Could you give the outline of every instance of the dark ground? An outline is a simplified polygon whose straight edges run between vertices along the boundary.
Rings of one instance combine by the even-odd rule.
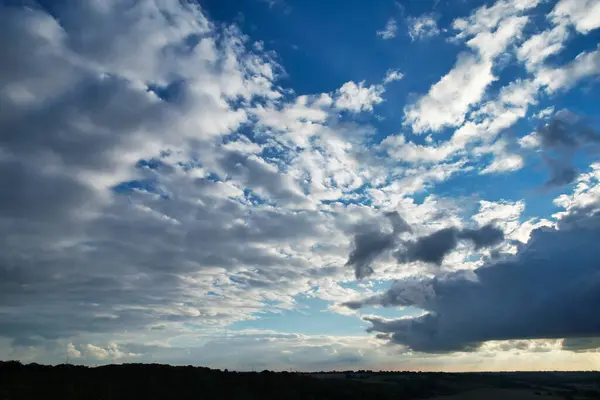
[[[372,372],[293,373],[264,371],[259,373],[246,373],[227,372],[200,367],[178,367],[154,364],[135,364],[113,365],[92,368],[70,365],[48,366],[33,364],[24,365],[18,362],[0,362],[0,400],[17,399],[152,399],[336,399],[396,399],[438,398],[459,399],[483,398],[489,400],[493,398],[546,399],[600,399],[600,372],[496,373],[472,373],[454,374],[448,373]]]

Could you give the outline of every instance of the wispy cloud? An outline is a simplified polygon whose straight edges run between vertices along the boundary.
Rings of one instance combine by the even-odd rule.
[[[426,14],[418,17],[412,17],[408,18],[408,29],[409,35],[413,41],[420,40],[436,36],[440,34],[436,19],[432,14]]]
[[[392,39],[396,37],[398,28],[396,20],[394,18],[390,18],[387,22],[384,28],[384,29],[377,31],[376,34],[383,39],[386,40]]]

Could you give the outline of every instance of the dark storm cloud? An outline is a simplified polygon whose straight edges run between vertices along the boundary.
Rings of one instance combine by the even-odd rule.
[[[504,232],[490,224],[477,229],[460,229],[452,227],[442,229],[431,234],[417,239],[413,241],[405,242],[394,254],[399,262],[406,262],[421,261],[440,265],[447,254],[454,250],[461,240],[473,243],[477,250],[486,247],[491,247],[501,243],[504,239]]]
[[[458,233],[458,237],[465,240],[471,241],[474,245],[477,250],[487,247],[491,247],[496,245],[500,243],[504,240],[504,232],[496,227],[490,224],[489,224],[477,229],[464,229]]]
[[[600,315],[597,311],[600,304],[600,265],[597,261],[600,256],[597,244],[600,233],[600,216],[585,217],[560,223],[558,228],[540,228],[533,231],[529,242],[514,257],[485,265],[472,272],[456,272],[442,277],[398,281],[384,294],[345,305],[354,309],[370,305],[395,306],[413,306],[425,310],[426,314],[415,318],[392,320],[376,317],[364,318],[373,324],[369,331],[391,334],[391,342],[405,345],[417,351],[432,352],[466,351],[476,349],[482,342],[492,340],[544,338],[568,338],[564,348],[596,347],[598,341],[573,339],[600,337]]]
[[[588,143],[600,143],[600,136],[596,134],[592,128],[583,124],[579,117],[565,110],[560,110],[552,120],[539,128],[538,133],[540,136],[542,145],[547,148],[558,149],[574,149]]]
[[[444,257],[456,247],[458,243],[457,230],[454,228],[445,228],[431,234],[403,244],[400,249],[393,254],[399,262],[403,263],[417,261],[421,261],[438,264],[442,262]]]
[[[454,250],[461,241],[471,242],[477,250],[486,247],[492,247],[504,241],[504,232],[493,225],[487,225],[477,229],[460,229],[453,227],[441,229],[430,234],[410,241],[402,241],[398,239],[398,235],[404,232],[410,232],[411,228],[397,212],[385,213],[393,227],[392,232],[384,232],[380,227],[373,225],[368,225],[361,228],[362,230],[355,234],[352,250],[346,265],[354,267],[356,279],[361,279],[374,273],[371,263],[385,251],[394,250],[393,255],[400,263],[419,261],[440,265],[447,254]]]
[[[585,124],[580,117],[566,110],[561,110],[548,122],[538,128],[537,133],[543,153],[542,156],[549,170],[549,177],[545,185],[549,187],[553,187],[560,186],[571,183],[575,180],[579,172],[573,164],[573,159],[579,150],[590,151],[597,151],[600,144],[600,136],[590,127]]]
[[[549,169],[549,177],[546,183],[546,186],[551,187],[557,187],[565,185],[573,182],[577,177],[579,173],[578,169],[572,165],[570,165],[570,161],[558,158],[545,157],[544,159]]]
[[[355,271],[355,275],[357,279],[361,279],[370,275],[374,272],[371,266],[372,262],[385,251],[391,249],[397,245],[397,235],[403,232],[410,231],[410,227],[402,217],[396,212],[390,212],[385,214],[392,226],[392,232],[387,232],[383,231],[380,226],[370,225],[359,227],[360,231],[355,234],[353,242],[353,248],[349,256],[346,266],[352,266]]]

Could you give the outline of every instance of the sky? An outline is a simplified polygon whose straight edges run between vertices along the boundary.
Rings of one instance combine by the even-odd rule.
[[[0,359],[54,364],[66,362],[88,365],[135,362],[152,362],[246,370],[419,370],[424,371],[587,370],[600,368],[600,175],[600,0],[379,0],[375,1],[257,0],[0,0]]]

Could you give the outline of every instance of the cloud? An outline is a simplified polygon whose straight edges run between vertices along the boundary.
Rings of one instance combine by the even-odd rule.
[[[303,171],[292,162],[301,150],[290,139],[290,151],[283,140],[312,123],[318,127],[306,154],[322,158],[312,168],[323,175],[318,180],[315,172],[310,183],[327,182],[327,189],[351,190],[362,182],[349,138],[363,134],[340,123],[335,130],[321,125],[330,117],[333,100],[328,94],[284,98],[273,82],[281,68],[234,27],[211,24],[196,4],[173,2],[102,3],[69,1],[51,7],[51,14],[40,8],[2,7],[0,14],[2,36],[18,39],[0,42],[4,56],[0,71],[1,93],[0,128],[7,133],[0,138],[0,183],[12,188],[0,201],[0,270],[2,336],[16,348],[97,335],[90,343],[106,343],[126,334],[143,335],[150,331],[164,338],[181,334],[185,320],[209,328],[251,318],[255,312],[293,307],[294,296],[334,276],[343,279],[344,272],[326,265],[343,265],[348,252],[344,220],[371,213],[353,208],[328,206],[322,213],[318,196],[305,189]],[[356,84],[358,100],[344,89],[336,98],[342,106],[365,109],[380,100],[379,89]],[[79,344],[76,350],[110,358],[110,348]],[[243,133],[256,119],[256,137]],[[57,357],[64,360],[64,346]]]
[[[599,27],[600,27],[600,5],[593,0],[585,0],[581,1],[577,0],[560,0],[551,12],[550,17],[555,23],[560,24],[566,23],[574,25],[575,29],[579,32],[585,34]]]
[[[469,146],[483,142],[476,155],[483,155],[486,148],[495,158],[481,173],[497,173],[514,171],[524,166],[523,157],[519,152],[488,145],[499,133],[508,128],[527,114],[529,106],[536,104],[539,93],[551,93],[573,87],[580,80],[595,74],[596,50],[584,52],[562,67],[544,65],[544,61],[551,55],[558,53],[565,45],[570,27],[583,17],[583,12],[573,19],[548,17],[552,25],[548,30],[532,35],[519,45],[520,36],[528,19],[527,13],[538,5],[540,1],[498,1],[493,5],[479,8],[468,17],[455,20],[452,27],[459,32],[454,40],[465,40],[475,53],[462,52],[455,67],[444,77],[430,88],[430,92],[413,104],[405,107],[405,121],[416,132],[438,131],[447,126],[460,126],[449,141],[425,145],[406,144],[401,151],[411,155],[413,162],[427,162],[434,154],[436,160],[442,161],[461,153]],[[489,100],[476,109],[472,110],[495,78],[492,72],[500,56],[513,43],[517,43],[517,55],[531,73],[531,78],[514,81],[501,89],[496,100]],[[593,13],[593,4],[581,3],[580,7],[589,13]],[[568,1],[556,3],[554,10],[561,9]],[[485,60],[492,62],[492,67],[484,65]],[[493,41],[496,46],[485,45]]]
[[[560,68],[545,67],[539,69],[537,78],[541,84],[543,84],[549,93],[553,93],[560,90],[571,88],[583,78],[594,76],[598,74],[600,63],[600,46],[594,50],[580,53],[576,58],[564,66]]]
[[[405,345],[416,351],[431,352],[469,351],[477,349],[484,341],[535,338],[575,338],[600,336],[600,322],[595,311],[600,285],[596,260],[598,256],[594,242],[600,228],[599,216],[584,208],[577,214],[573,208],[568,215],[563,215],[556,228],[545,227],[534,230],[528,243],[513,257],[501,261],[491,262],[473,271],[460,271],[437,277],[397,281],[386,293],[349,305],[354,308],[377,304],[388,306],[411,306],[426,310],[422,316],[390,320],[378,317],[365,317],[372,325],[369,331],[391,334],[391,342]]]
[[[572,194],[562,194],[553,201],[555,205],[563,208],[564,210],[553,215],[554,218],[561,219],[565,218],[568,219],[576,218],[582,214],[595,214],[600,208],[600,185],[598,184],[600,180],[600,164],[594,162],[590,167],[590,171],[582,174],[577,178],[575,187]]]
[[[542,156],[549,169],[550,176],[546,184],[548,186],[559,186],[573,182],[578,175],[578,171],[572,164],[572,160],[576,153],[581,149],[588,151],[594,151],[600,143],[600,136],[590,127],[586,125],[580,117],[566,110],[560,110],[549,122],[542,124],[536,132],[535,137],[542,151]]]
[[[73,344],[74,343],[68,343],[67,348],[67,354],[69,358],[80,358],[82,355],[81,351],[78,350]]]
[[[382,230],[378,225],[372,224],[357,227],[357,231],[353,240],[353,248],[345,265],[354,267],[356,279],[361,279],[373,274],[374,270],[371,266],[372,262],[385,251],[393,248],[396,244],[396,238],[398,234],[412,230],[406,222],[396,211],[385,214],[391,225],[391,231]]]
[[[85,345],[85,351],[87,356],[93,359],[103,361],[107,360],[111,361],[115,361],[123,358],[127,358],[136,357],[136,353],[130,353],[124,352],[120,350],[118,344],[114,343],[109,343],[105,348],[89,344]]]
[[[519,48],[517,52],[518,58],[525,63],[527,68],[532,71],[544,62],[549,56],[556,54],[562,50],[568,37],[568,31],[566,25],[559,25],[553,28],[534,35],[525,41]]]
[[[467,19],[458,19],[453,22],[453,28],[459,32],[455,39],[462,40],[469,38],[466,43],[474,52],[461,52],[453,69],[430,88],[429,92],[412,105],[405,107],[404,111],[406,124],[411,126],[414,132],[419,133],[430,131],[438,131],[445,127],[458,126],[464,122],[466,114],[474,104],[479,103],[488,87],[496,78],[492,70],[497,57],[512,43],[520,37],[523,29],[529,20],[520,14],[537,5],[537,1],[524,2],[500,1],[490,8],[486,6],[480,7]]]
[[[382,102],[384,100],[381,97],[385,89],[380,85],[373,85],[366,87],[364,86],[365,81],[357,83],[350,81],[341,86],[337,93],[337,97],[334,104],[337,109],[342,110],[347,110],[355,113],[363,111],[372,111],[374,105]]]
[[[476,229],[469,229],[445,228],[434,232],[426,236],[420,237],[415,240],[402,243],[399,249],[395,251],[394,255],[397,260],[402,263],[420,261],[440,265],[446,256],[457,247],[460,241],[467,241],[472,243],[476,250],[486,247],[494,246],[500,243],[504,240],[504,235],[501,230],[491,225],[487,225]]]
[[[398,70],[394,70],[390,69],[386,73],[383,83],[386,84],[390,83],[394,81],[400,80],[404,78],[404,74]]]
[[[496,142],[489,146],[484,145],[474,149],[473,154],[482,154],[489,153],[493,154],[494,158],[490,164],[480,171],[480,174],[505,173],[515,171],[523,168],[525,164],[522,155],[512,152],[508,141],[500,137]]]
[[[514,203],[481,207],[476,227],[465,228],[462,206],[475,201],[436,197],[434,184],[473,169],[484,150],[504,158],[516,151],[494,137],[524,115],[538,91],[566,89],[593,72],[593,50],[559,68],[536,63],[539,73],[501,89],[498,99],[481,102],[478,90],[485,92],[502,53],[512,44],[522,25],[526,1],[502,8],[510,17],[497,17],[496,8],[488,7],[469,24],[455,28],[467,47],[448,76],[455,82],[437,84],[429,112],[449,109],[450,117],[423,116],[422,129],[463,122],[450,141],[411,142],[405,132],[380,141],[380,130],[364,122],[382,98],[387,84],[403,77],[399,70],[389,70],[380,84],[350,81],[325,93],[299,94],[278,85],[285,72],[264,43],[253,42],[235,26],[212,22],[197,3],[170,1],[119,2],[67,2],[20,8],[16,2],[0,8],[0,38],[2,61],[0,68],[0,185],[12,188],[0,197],[0,326],[0,356],[55,363],[64,360],[65,352],[88,364],[125,360],[189,363],[191,359],[230,368],[243,353],[245,360],[260,359],[261,365],[352,366],[362,362],[380,365],[371,352],[395,366],[384,341],[353,337],[307,337],[292,333],[244,333],[219,336],[225,326],[297,308],[299,299],[308,294],[336,306],[348,299],[368,297],[373,305],[394,304],[398,296],[376,300],[366,285],[351,289],[343,284],[356,278],[397,279],[427,268],[419,263],[398,265],[391,254],[401,248],[418,261],[443,262],[443,268],[426,269],[430,273],[478,265],[473,249],[489,258],[528,236],[548,220],[531,219],[519,226]],[[555,200],[566,208],[590,211],[597,197],[594,174],[576,179],[578,193]],[[417,279],[402,291],[404,304],[424,304],[438,296]],[[587,147],[581,143],[552,145],[537,132],[529,144],[553,151]],[[474,143],[483,148],[480,154],[466,147]],[[543,83],[555,75],[559,86]],[[447,105],[447,96],[457,96],[457,103]],[[577,80],[562,74],[577,71]],[[422,201],[413,198],[417,192],[425,195]],[[243,359],[236,366],[250,368]]]
[[[514,154],[506,154],[495,158],[493,162],[486,167],[481,171],[481,174],[502,173],[515,171],[521,169],[524,165],[523,159],[520,155]]]
[[[409,36],[411,37],[412,41],[421,40],[435,36],[436,36],[441,32],[438,28],[436,18],[432,15],[427,14],[417,17],[409,17],[408,22]]]
[[[555,110],[555,106],[551,106],[544,109],[533,115],[532,114],[532,118],[537,119],[545,119],[553,115]]]
[[[398,30],[397,23],[395,19],[391,18],[387,21],[385,28],[382,30],[376,32],[377,36],[378,36],[385,40],[389,40],[395,38]]]
[[[464,121],[464,116],[471,105],[479,100],[487,87],[494,79],[491,70],[493,64],[489,61],[481,62],[477,56],[469,54],[463,54],[459,58],[454,68],[436,84],[431,87],[427,95],[423,97],[415,104],[405,109],[405,119],[412,127],[415,132],[437,131],[445,126],[456,126]]]
[[[497,245],[505,239],[503,231],[491,225],[487,225],[473,229],[468,228],[460,229],[453,227],[443,228],[413,240],[402,240],[397,236],[406,232],[412,232],[412,228],[408,224],[397,212],[390,212],[386,214],[392,226],[392,230],[387,230],[376,224],[370,224],[359,226],[353,240],[353,248],[345,265],[354,267],[356,279],[361,279],[373,274],[374,270],[371,265],[381,254],[387,251],[393,251],[393,255],[399,263],[406,263],[418,261],[440,265],[446,256],[458,246],[459,242],[464,241],[472,243],[476,250]]]

